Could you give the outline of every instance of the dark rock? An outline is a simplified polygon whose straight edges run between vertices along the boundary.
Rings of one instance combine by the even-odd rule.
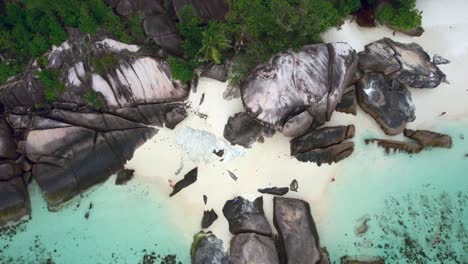
[[[232,172],[228,170],[228,173],[231,178],[235,181],[237,181],[238,177]]]
[[[196,182],[197,181],[198,169],[197,167],[187,173],[182,180],[179,181],[174,185],[172,193],[170,194],[170,198],[171,197],[176,194],[183,189]]]
[[[223,157],[224,153],[224,149],[220,149],[222,150],[214,150],[213,153],[219,157]]]
[[[289,192],[289,188],[287,187],[279,187],[281,188],[275,187],[270,187],[272,188],[268,188],[258,189],[258,192],[266,194],[278,195],[280,196],[284,195]]]
[[[353,153],[354,149],[354,142],[342,142],[344,143],[334,145],[327,147],[319,149],[314,149],[294,155],[296,159],[303,162],[312,162],[317,163],[318,166],[321,166],[321,164],[325,163],[329,164],[336,163],[348,157]]]
[[[298,183],[296,179],[295,179],[290,183],[290,187],[289,187],[291,191],[297,192],[298,190]]]
[[[434,54],[432,61],[435,65],[448,64],[451,62],[451,61],[437,54]]]
[[[385,262],[382,258],[378,257],[367,257],[363,256],[359,257],[354,257],[344,256],[342,257],[341,258],[341,264],[385,264]]]
[[[201,231],[194,236],[194,240],[191,247],[191,258],[192,264],[229,264],[229,259],[228,255],[223,246],[223,242],[210,232],[205,232]]]
[[[336,110],[336,111],[350,114],[356,115],[357,109],[357,102],[355,86],[351,86],[343,95],[341,99],[341,102],[337,105]]]
[[[90,215],[90,212],[86,212],[84,216],[86,218],[84,219],[89,219]]]
[[[296,199],[278,197],[274,197],[274,224],[279,234],[280,246],[280,263],[306,263],[315,264],[320,263],[321,257],[321,252],[318,235],[314,221],[311,214],[309,204],[304,201]]]
[[[118,14],[123,16],[128,17],[136,13],[140,14],[144,16],[163,13],[165,12],[164,7],[164,0],[107,0],[110,6],[116,10]]]
[[[438,133],[430,131],[424,130],[416,130],[406,129],[405,128],[404,133],[405,136],[415,140],[420,144],[425,147],[434,147],[451,148],[452,146],[452,138],[448,135]]]
[[[241,97],[241,92],[239,87],[229,84],[228,84],[224,92],[223,93],[223,99],[228,100],[236,99]]]
[[[272,238],[260,235],[253,233],[244,233],[236,235],[231,239],[230,250],[230,264],[245,264],[252,263],[279,264],[278,254],[276,249],[275,244]]]
[[[222,20],[228,15],[229,11],[229,5],[227,1],[221,0],[172,0],[176,12],[180,19],[184,19],[179,15],[184,6],[189,5],[193,8],[194,12],[205,21],[214,20]]]
[[[205,70],[201,73],[201,77],[204,77],[213,79],[217,80],[221,82],[226,82],[227,80],[227,75],[225,67],[226,66],[222,64],[220,65],[214,64],[210,66]]]
[[[366,139],[365,142],[366,144],[373,143],[377,143],[378,146],[384,148],[387,154],[388,153],[392,150],[395,152],[399,151],[401,152],[405,152],[409,154],[413,154],[418,153],[423,150],[423,146],[419,144],[408,142],[398,141],[394,140],[374,139]]]
[[[17,177],[7,181],[0,181],[0,226],[2,226],[11,223],[16,223],[26,217],[30,216],[31,214],[30,202],[26,184],[22,177]]]
[[[18,153],[16,151],[16,145],[15,140],[13,137],[13,132],[9,125],[8,124],[4,119],[0,117],[0,159],[8,159],[13,160],[17,158],[18,157]]]
[[[202,230],[203,229],[205,229],[211,226],[214,221],[218,219],[218,215],[216,213],[212,208],[210,211],[204,211],[203,217],[201,223]]]
[[[359,53],[359,69],[366,71],[371,71],[385,74],[392,78],[397,80],[410,87],[419,88],[436,88],[440,83],[446,79],[445,75],[431,60],[428,54],[423,50],[421,46],[415,43],[403,44],[392,40],[388,38],[385,38],[370,44],[365,47],[365,51]]]
[[[203,103],[205,98],[205,93],[202,93],[202,95],[200,99],[199,105],[200,107]]]
[[[333,43],[331,44],[319,44],[304,46],[297,52],[290,51],[273,56],[269,62],[258,66],[241,85],[242,99],[247,112],[263,125],[293,136],[298,135],[312,126],[316,127],[323,124],[330,119],[345,90],[353,78],[357,63],[357,57],[355,52],[349,45],[342,43]]]
[[[291,155],[296,155],[310,150],[319,148],[323,148],[340,143],[347,139],[354,137],[355,131],[354,125],[350,125],[346,126],[325,127],[315,130],[310,131],[310,132],[302,136],[295,138],[290,141],[291,151]]]
[[[0,181],[7,181],[20,176],[23,174],[23,169],[22,171],[21,165],[14,162],[6,161],[1,161],[0,159]]]
[[[171,20],[164,14],[159,14],[161,15],[151,16],[146,18],[143,23],[143,27],[145,32],[148,36],[152,37],[155,42],[168,53],[173,54],[179,56],[183,55],[181,44],[182,44],[182,40],[177,30],[175,23]]]
[[[127,183],[129,181],[134,177],[134,172],[136,172],[132,169],[126,169],[119,171],[117,174],[116,180],[115,184],[118,185],[123,185]]]
[[[412,102],[410,91],[400,82],[385,75],[378,73],[366,73],[361,79],[357,89],[358,101],[362,109],[374,118],[388,135],[394,135],[402,133],[407,123],[415,120],[415,108]]]
[[[240,196],[232,200],[228,200],[225,204],[223,208],[223,213],[229,223],[229,229],[232,234],[247,233],[255,233],[268,236],[271,236],[272,232],[271,228],[264,214],[263,207],[263,198],[259,197],[252,202],[243,198]]]
[[[369,227],[367,223],[370,221],[370,217],[367,215],[366,215],[358,219],[358,223],[355,229],[355,234],[358,235],[362,235],[366,233],[368,231]]]
[[[208,198],[206,195],[203,195],[203,199],[205,206],[207,204]]]
[[[240,145],[246,148],[250,148],[252,144],[256,141],[262,136],[272,136],[274,133],[274,131],[263,126],[250,117],[247,113],[241,112],[229,117],[228,121],[224,129],[224,137],[233,145]]]

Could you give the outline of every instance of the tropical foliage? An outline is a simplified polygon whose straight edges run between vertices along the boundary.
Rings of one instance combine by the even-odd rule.
[[[384,24],[385,24],[400,30],[409,30],[421,26],[422,20],[421,12],[416,9],[416,0],[399,0],[394,7],[390,4],[385,4],[377,13],[377,19]]]

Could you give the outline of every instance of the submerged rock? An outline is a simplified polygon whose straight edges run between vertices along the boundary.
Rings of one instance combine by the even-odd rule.
[[[345,93],[343,95],[340,102],[336,107],[336,111],[351,114],[356,115],[357,109],[357,105],[356,90],[354,85],[350,87],[349,87]]]
[[[278,197],[274,197],[274,214],[273,216],[274,224],[278,232],[280,244],[280,263],[306,263],[315,264],[320,263],[322,258],[321,249],[319,243],[319,239],[315,224],[311,214],[309,204],[304,201],[296,199]]]
[[[230,249],[230,264],[245,264],[252,263],[279,264],[278,254],[273,238],[264,236],[253,233],[243,233],[234,236],[231,240]]]
[[[386,153],[390,153],[391,150],[395,151],[405,152],[409,154],[418,153],[423,150],[423,146],[420,145],[415,143],[399,141],[394,140],[374,139],[366,139],[365,142],[366,144],[373,143],[377,143],[378,146],[384,148],[386,152]]]
[[[448,135],[438,133],[430,131],[424,130],[416,130],[406,129],[405,128],[404,133],[405,136],[415,140],[420,144],[425,147],[434,147],[451,148],[452,146],[452,138]]]
[[[266,194],[278,195],[281,196],[287,194],[289,192],[289,188],[287,187],[270,187],[272,188],[268,188],[258,189],[258,192]]]
[[[430,56],[425,52],[421,46],[415,43],[403,44],[392,40],[387,37],[366,46],[364,51],[359,53],[359,69],[366,71],[382,73],[393,79],[395,79],[410,87],[419,88],[436,88],[440,83],[446,79],[445,75],[431,60]]]
[[[203,218],[202,217],[201,225],[202,229],[205,229],[211,226],[213,222],[217,220],[218,218],[218,214],[217,216],[216,212],[212,209],[208,211],[204,211]]]
[[[355,234],[358,235],[362,235],[366,233],[368,231],[369,227],[367,223],[370,221],[370,217],[367,215],[366,215],[358,219],[358,223],[355,229]]]
[[[435,65],[448,64],[451,62],[451,61],[437,54],[434,54],[432,61]]]
[[[211,232],[205,232],[201,231],[194,236],[194,240],[191,247],[191,258],[192,264],[229,264],[229,259],[228,255],[223,246],[222,240],[218,238]]]
[[[329,44],[319,44],[304,46],[297,52],[290,51],[275,55],[268,63],[258,66],[241,85],[242,98],[245,108],[255,119],[263,125],[282,132],[289,136],[297,136],[312,126],[318,126],[330,120],[332,114],[354,75],[357,63],[357,57],[355,51],[348,45],[344,43],[333,43]]]
[[[121,185],[125,184],[133,178],[134,174],[135,171],[131,169],[126,169],[119,171],[117,174],[117,176],[115,184],[117,185]]]
[[[263,198],[259,197],[252,202],[239,196],[235,199],[226,201],[226,202],[223,208],[223,213],[229,223],[229,230],[232,234],[247,233],[255,233],[268,236],[271,236],[272,230],[264,214],[263,207]]]
[[[364,256],[358,257],[343,256],[342,258],[341,256],[341,264],[384,264],[385,262],[382,258],[378,257],[368,257]]]
[[[246,148],[250,148],[253,143],[258,140],[263,136],[271,137],[275,132],[263,126],[250,117],[247,113],[241,112],[229,117],[228,121],[224,129],[224,135],[225,139],[229,141],[233,145],[240,145]]]
[[[402,83],[383,74],[379,73],[366,73],[361,79],[358,85],[357,93],[358,97],[358,101],[362,109],[374,118],[388,135],[394,135],[402,133],[407,123],[415,120],[415,107],[412,101],[410,92]]]
[[[172,197],[183,189],[196,182],[197,180],[198,170],[198,166],[187,173],[182,180],[179,181],[174,185],[173,190],[170,195],[170,197]]]
[[[0,227],[7,224],[16,223],[25,218],[31,215],[31,211],[29,195],[27,189],[27,184],[22,177],[16,177],[6,181],[0,180]]]

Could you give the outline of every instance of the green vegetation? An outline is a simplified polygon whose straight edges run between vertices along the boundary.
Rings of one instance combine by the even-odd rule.
[[[84,94],[83,99],[86,103],[87,104],[97,110],[99,110],[103,108],[105,104],[105,101],[101,94],[93,90],[92,90],[90,91],[89,91]]]
[[[340,15],[345,16],[359,10],[361,7],[361,1],[359,0],[334,0],[334,4],[338,11]]]
[[[58,98],[66,89],[64,84],[58,80],[57,75],[59,75],[55,72],[51,70],[43,70],[37,72],[37,75],[39,79],[44,86],[44,93],[45,97],[48,102],[53,102],[57,100]]]
[[[107,72],[112,70],[116,68],[119,62],[117,57],[112,54],[105,54],[104,56],[100,57],[92,58],[91,63],[93,67],[94,72],[98,73],[100,75],[104,76]]]
[[[376,15],[377,19],[384,24],[388,25],[396,29],[403,30],[410,30],[415,28],[421,26],[422,18],[420,11],[416,9],[416,0],[398,0],[396,5],[394,6],[387,4],[380,8]]]
[[[195,76],[194,71],[197,66],[197,64],[193,61],[185,61],[182,59],[171,56],[167,59],[167,60],[172,72],[172,77],[179,80],[183,82],[188,82],[192,80]]]

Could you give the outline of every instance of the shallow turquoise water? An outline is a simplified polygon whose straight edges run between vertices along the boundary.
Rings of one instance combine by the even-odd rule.
[[[384,256],[388,263],[468,263],[468,235],[466,227],[468,226],[468,157],[464,157],[468,152],[468,120],[439,123],[433,130],[452,135],[454,145],[452,149],[435,149],[427,150],[415,155],[409,155],[405,153],[385,154],[383,150],[374,145],[364,145],[364,138],[377,136],[367,130],[363,138],[356,139],[357,149],[352,158],[346,161],[344,167],[330,188],[328,195],[326,218],[318,225],[322,245],[327,246],[333,261],[337,262],[341,255],[366,256]],[[370,218],[368,232],[362,235],[356,235],[354,230],[358,223],[358,219],[366,215]]]
[[[374,145],[364,145],[364,138],[377,136],[368,130],[363,136],[355,139],[356,151],[351,158],[343,161],[343,167],[330,187],[324,200],[327,210],[317,223],[322,245],[327,247],[335,264],[344,255],[384,256],[388,263],[443,263],[468,263],[468,234],[466,228],[468,221],[467,203],[468,197],[468,156],[468,120],[439,123],[434,130],[452,135],[455,146],[451,149],[432,149],[413,156],[403,153],[388,155]],[[191,241],[191,234],[182,234],[171,221],[169,203],[157,191],[155,184],[136,178],[124,186],[115,186],[112,178],[107,182],[73,202],[57,213],[49,213],[37,185],[31,185],[31,199],[33,211],[33,220],[21,225],[12,236],[3,233],[0,237],[0,263],[65,263],[69,264],[94,263],[164,263],[163,257],[174,254],[181,263],[190,263],[189,249]],[[365,215],[369,216],[369,230],[361,237],[354,233],[358,219]],[[84,217],[89,212],[89,218]]]
[[[155,186],[137,178],[122,186],[114,185],[114,177],[79,199],[77,199],[57,213],[49,212],[36,184],[31,187],[32,215],[33,219],[17,229],[16,234],[10,238],[4,233],[0,238],[0,263],[12,263],[16,264],[27,263],[87,264],[102,263],[178,263],[162,260],[168,255],[175,254],[178,262],[189,263],[189,251],[190,241],[177,232],[177,227],[171,224],[166,205],[158,201],[163,199],[154,192]],[[89,219],[84,217],[89,212]]]

